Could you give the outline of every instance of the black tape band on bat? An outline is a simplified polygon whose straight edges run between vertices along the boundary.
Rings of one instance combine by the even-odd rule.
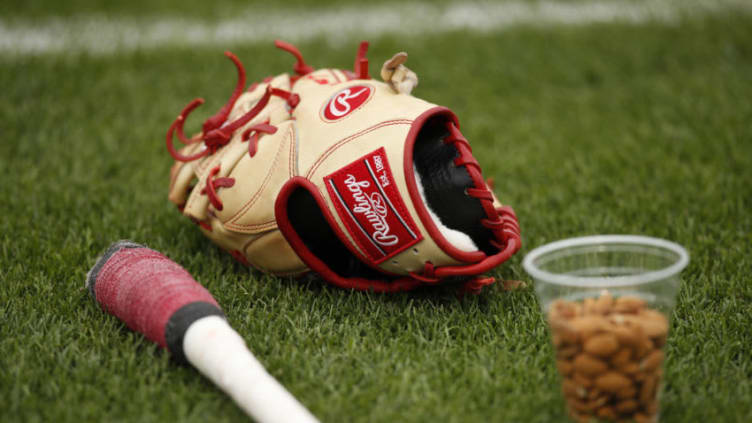
[[[225,316],[221,309],[210,303],[200,301],[187,304],[172,314],[165,327],[165,338],[168,349],[172,354],[175,359],[181,362],[187,362],[183,348],[184,335],[188,328],[196,321],[204,317],[216,315],[225,318]]]

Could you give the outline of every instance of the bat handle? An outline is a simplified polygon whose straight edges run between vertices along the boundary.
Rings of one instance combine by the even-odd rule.
[[[202,286],[183,268],[159,252],[129,241],[121,241],[111,245],[87,275],[87,286],[95,299],[104,310],[122,320],[131,328],[168,350],[178,359],[187,361],[224,391],[249,415],[261,423],[293,422],[310,423],[318,420],[269,374],[252,354],[239,334],[230,327],[212,294]]]
[[[183,341],[183,348],[186,359],[203,374],[230,396],[248,414],[260,423],[314,423],[319,421],[277,381],[265,369],[247,347],[241,336],[231,328],[224,318],[217,316],[207,316],[196,321],[187,329]]]

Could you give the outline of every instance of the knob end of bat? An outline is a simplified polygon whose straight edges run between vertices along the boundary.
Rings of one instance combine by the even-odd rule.
[[[97,260],[87,274],[85,286],[96,301],[96,296],[95,287],[98,275],[101,270],[111,257],[121,250],[131,248],[146,248],[142,245],[129,240],[121,240],[111,244],[108,248]]]

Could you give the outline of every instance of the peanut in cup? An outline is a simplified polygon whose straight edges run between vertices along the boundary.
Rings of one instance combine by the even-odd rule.
[[[679,275],[689,260],[686,250],[677,244],[661,239],[630,235],[600,235],[563,240],[545,245],[530,252],[523,261],[524,268],[533,278],[543,312],[549,325],[556,364],[569,414],[575,421],[620,421],[653,422],[658,421],[666,342],[669,329],[669,318],[680,282]]]

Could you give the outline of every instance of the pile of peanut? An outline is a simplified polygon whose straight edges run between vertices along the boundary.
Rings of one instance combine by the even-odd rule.
[[[650,422],[656,421],[659,407],[657,395],[663,370],[664,353],[662,349],[666,341],[669,326],[667,318],[658,311],[647,307],[645,300],[632,296],[623,296],[615,299],[605,291],[598,298],[587,298],[581,302],[557,300],[550,305],[548,317],[552,333],[552,341],[556,351],[557,366],[562,378],[562,388],[571,415],[577,422],[594,420]]]

